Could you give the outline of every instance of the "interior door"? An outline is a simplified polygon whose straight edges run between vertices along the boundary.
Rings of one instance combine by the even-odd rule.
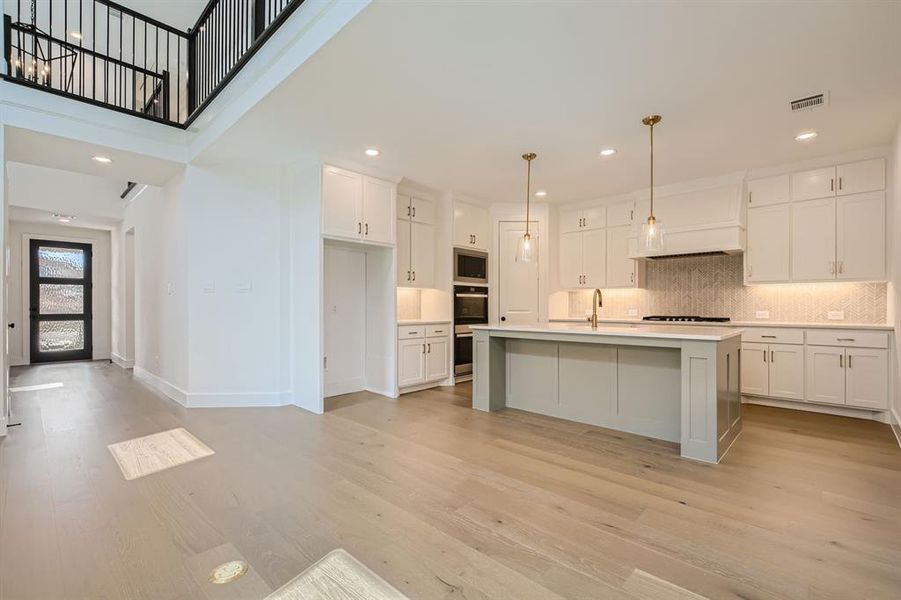
[[[364,339],[366,295],[365,290],[366,256],[364,252],[344,246],[335,246],[326,244],[323,261],[324,301],[324,393],[326,397],[359,391],[365,388],[365,345],[358,341]]]
[[[68,360],[90,360],[92,356],[92,249],[90,244],[32,239],[30,243],[30,359],[32,363]]]
[[[537,323],[539,319],[539,234],[537,222],[532,222],[529,227],[533,246],[533,260],[526,263],[515,260],[518,243],[525,233],[525,222],[499,222],[499,236],[498,279],[499,283],[498,306],[500,321],[511,324],[524,324]]]

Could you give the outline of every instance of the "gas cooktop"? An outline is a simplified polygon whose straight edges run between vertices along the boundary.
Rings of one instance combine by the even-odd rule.
[[[671,322],[730,322],[730,317],[715,317],[693,316],[685,316],[681,315],[671,316],[654,315],[642,317],[646,321]]]

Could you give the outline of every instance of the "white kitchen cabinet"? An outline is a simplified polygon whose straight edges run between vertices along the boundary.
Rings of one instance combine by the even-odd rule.
[[[454,209],[454,246],[463,247],[488,251],[490,242],[490,217],[487,209],[464,202],[455,202]]]
[[[885,189],[885,161],[881,158],[861,161],[836,166],[836,194],[845,195],[881,190]]]
[[[396,229],[397,233],[397,266],[396,270],[397,284],[400,287],[412,287],[411,244],[411,224],[409,220],[403,219],[397,219]]]
[[[769,379],[767,358],[768,352],[768,344],[742,342],[741,350],[741,393],[751,395],[764,396],[768,395],[769,389],[768,383]]]
[[[426,364],[425,357],[425,338],[418,339],[403,339],[398,341],[398,387],[401,388],[420,384],[425,381]]]
[[[858,348],[850,348],[831,346],[809,346],[807,348],[807,397],[809,401],[880,410],[886,409],[888,404],[888,351],[884,349]]]
[[[426,339],[426,351],[425,360],[426,364],[425,373],[425,377],[426,381],[433,381],[446,379],[449,375],[450,347],[449,337],[430,337]]]
[[[357,173],[325,165],[322,172],[322,230],[324,235],[346,238],[359,238],[361,233],[362,211],[363,176]]]
[[[592,208],[566,209],[560,211],[560,229],[561,233],[590,230],[606,227],[606,211],[605,207],[594,207]]]
[[[324,166],[322,173],[322,234],[331,237],[391,245],[395,243],[396,188],[393,183],[330,166]]]
[[[410,254],[411,274],[411,282],[414,287],[427,288],[435,287],[435,243],[434,226],[416,222],[411,222],[411,250]]]
[[[788,282],[790,278],[790,208],[788,204],[781,204],[748,208],[748,226],[746,260],[746,282]]]
[[[606,231],[607,255],[606,288],[627,288],[639,285],[639,279],[641,264],[634,260],[629,258],[629,240],[631,233],[631,225],[608,227]]]
[[[570,289],[581,288],[602,288],[606,286],[606,229],[562,233],[560,240],[560,260],[559,264],[560,282],[561,287]]]
[[[769,353],[768,369],[769,381],[769,396],[787,399],[804,400],[804,365],[805,359],[803,346],[772,344],[768,347]]]
[[[429,200],[407,195],[397,195],[397,214],[399,219],[405,219],[426,224],[435,224],[435,207],[433,202]]]
[[[811,281],[835,279],[836,222],[835,199],[819,199],[792,203],[791,243],[792,269],[791,276],[793,281]]]
[[[811,170],[791,174],[791,198],[795,201],[800,201],[834,196],[836,191],[835,179],[836,175],[835,166]]]
[[[608,205],[606,208],[606,227],[608,228],[624,226],[632,224],[634,217],[634,201],[628,201],[620,203]]]
[[[748,182],[748,203],[750,207],[760,207],[778,204],[786,203],[791,200],[790,189],[790,175],[781,175],[777,176],[754,180]]]
[[[885,261],[885,201],[884,192],[872,192],[840,197],[836,200],[836,278],[840,280],[877,280],[884,279],[886,274]]]
[[[845,392],[845,367],[844,348],[823,346],[807,346],[806,353],[806,400],[813,402],[836,404],[844,404]]]
[[[803,400],[804,396],[804,349],[803,345],[770,344],[742,342],[741,374],[742,378],[742,394],[764,396],[788,399]]]
[[[845,348],[846,362],[845,403],[849,406],[874,409],[886,409],[888,405],[888,351],[881,349],[853,348]]]

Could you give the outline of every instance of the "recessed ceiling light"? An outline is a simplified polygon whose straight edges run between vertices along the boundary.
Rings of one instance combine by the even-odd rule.
[[[795,138],[796,141],[808,141],[813,139],[817,137],[818,133],[814,131],[810,131],[806,132],[803,132],[797,135]]]
[[[69,33],[71,37],[77,40],[79,40],[83,39],[83,38],[82,34],[78,31],[73,31]]]
[[[52,213],[54,218],[61,223],[69,223],[77,218],[71,215],[65,215],[56,213]]]
[[[91,158],[98,163],[107,164],[114,162],[108,157],[100,155],[96,155]]]
[[[608,149],[603,149],[600,153],[601,156],[610,156],[615,154],[616,150],[612,148],[606,148]]]
[[[546,197],[547,195],[547,191],[543,190],[538,190],[535,192],[535,196],[538,197]]]
[[[381,151],[375,148],[368,148],[365,150],[365,154],[370,157],[376,157],[380,155]]]

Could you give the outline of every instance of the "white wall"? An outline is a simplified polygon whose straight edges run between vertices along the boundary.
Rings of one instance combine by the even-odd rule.
[[[15,328],[8,330],[10,366],[30,364],[30,321],[28,317],[29,299],[29,254],[28,247],[30,239],[42,239],[90,243],[92,247],[92,270],[93,284],[92,301],[93,318],[92,322],[93,358],[97,360],[110,358],[111,348],[111,252],[109,231],[50,224],[10,221],[8,243],[10,257],[8,279],[8,322],[15,323]]]
[[[0,249],[6,249],[9,236],[9,223],[7,218],[8,206],[8,181],[5,150],[6,145],[5,140],[6,127],[0,124],[0,174],[0,215]],[[0,436],[6,435],[9,409],[8,402],[8,360],[6,352],[0,351]],[[0,293],[0,323],[6,323],[8,318],[8,308],[6,302],[6,294]],[[0,264],[0,281],[6,282],[8,265],[8,252],[4,252]],[[8,335],[9,329],[5,327],[0,327],[4,333],[0,337],[0,348],[4,348],[8,342]]]
[[[125,202],[119,197],[127,183],[111,179],[34,165],[15,162],[8,162],[7,167],[9,182],[10,205],[41,210],[50,213],[84,216],[114,222],[123,219]]]
[[[892,410],[897,433],[901,431],[901,352],[897,346],[901,339],[901,238],[901,205],[901,138],[901,121],[895,132],[888,182],[890,197],[889,205],[891,211],[892,225],[889,229],[889,265],[890,271],[889,294],[889,317],[894,326],[895,338],[895,352],[896,362],[894,366],[895,384]]]

